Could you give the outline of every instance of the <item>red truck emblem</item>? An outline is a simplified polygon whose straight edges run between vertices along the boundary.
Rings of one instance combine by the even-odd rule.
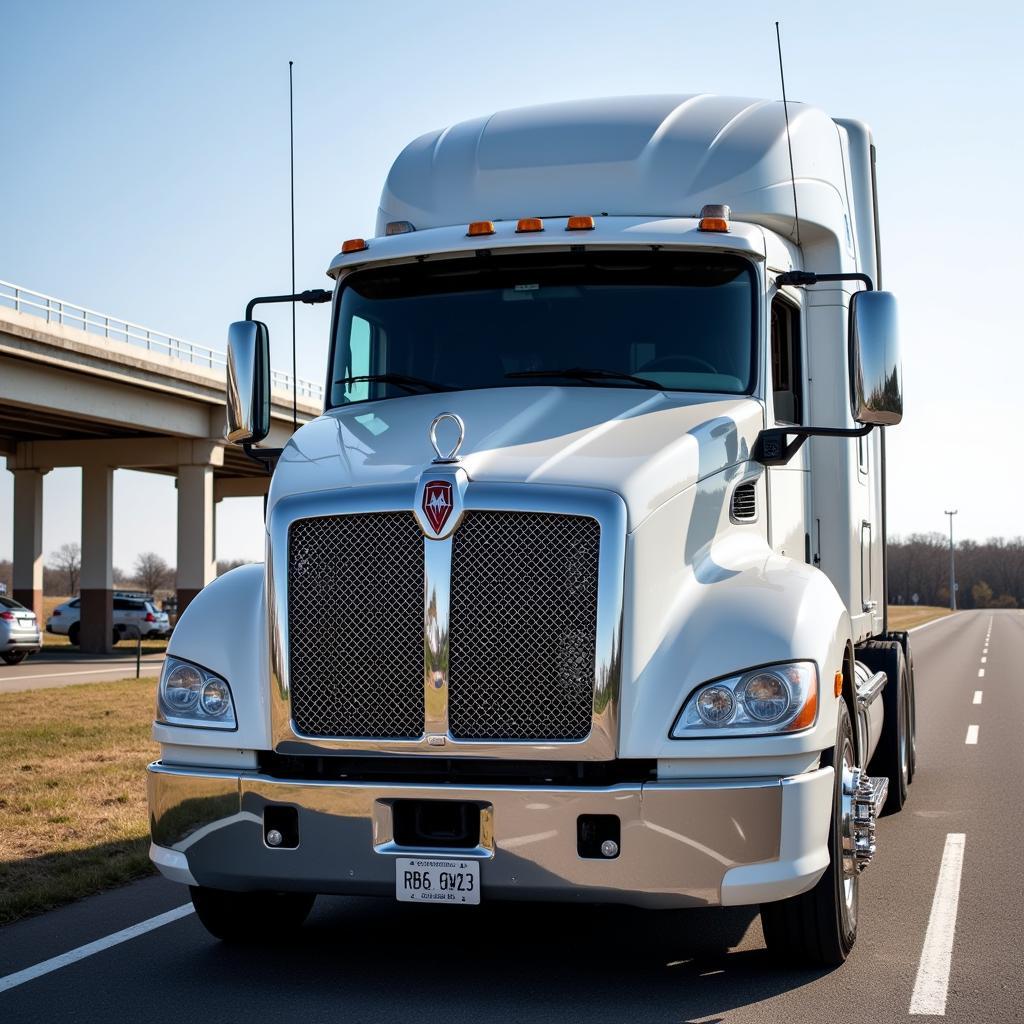
[[[423,511],[435,533],[440,533],[450,517],[453,508],[452,493],[452,482],[436,480],[425,483],[422,502]]]

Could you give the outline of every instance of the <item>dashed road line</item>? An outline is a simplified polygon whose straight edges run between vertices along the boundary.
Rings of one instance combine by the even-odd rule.
[[[193,913],[193,905],[189,903],[139,923],[12,974],[0,978],[0,993],[4,992],[149,932],[187,916]]]
[[[983,691],[979,690],[975,690],[973,698],[973,705],[978,705],[982,704]]]
[[[981,663],[984,664],[987,662],[987,657],[983,656],[981,658]]]
[[[965,745],[978,745],[979,725],[971,724],[968,728],[965,740]]]
[[[965,843],[965,834],[952,833],[947,835],[932,905],[909,1010],[912,1015],[945,1015],[960,889]]]
[[[985,669],[981,667],[978,671],[978,677],[982,679],[985,675]]]

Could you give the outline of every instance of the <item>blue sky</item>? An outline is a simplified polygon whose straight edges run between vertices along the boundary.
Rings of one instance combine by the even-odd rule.
[[[295,60],[298,287],[322,287],[325,268],[344,238],[372,232],[377,200],[389,164],[407,141],[432,128],[507,107],[574,97],[667,92],[778,95],[773,20],[782,20],[789,96],[871,123],[878,148],[886,285],[901,298],[908,418],[890,434],[890,522],[893,533],[944,529],[943,508],[959,507],[958,530],[971,537],[1021,534],[1022,483],[1008,463],[1015,449],[1024,353],[1014,303],[1021,286],[1020,104],[1024,91],[1024,14],[1011,4],[863,3],[853,6],[794,3],[585,2],[363,2],[89,4],[5,0],[0,47],[0,91],[4,142],[0,176],[0,278],[221,348],[227,323],[240,317],[249,296],[288,287],[287,61]],[[174,558],[175,493],[171,479],[119,470],[115,485],[115,564],[128,567],[142,548]],[[78,472],[64,469],[46,477],[45,551],[79,535]],[[220,505],[218,556],[261,558],[260,502],[236,498]],[[328,313],[318,307],[299,311],[299,373],[322,378]],[[0,471],[0,558],[11,551],[11,476]],[[287,313],[270,319],[276,362],[286,365]]]

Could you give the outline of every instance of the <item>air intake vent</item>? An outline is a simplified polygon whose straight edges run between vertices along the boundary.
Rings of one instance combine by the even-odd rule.
[[[757,519],[756,490],[755,482],[748,482],[738,486],[733,493],[730,514],[733,522],[751,522]]]

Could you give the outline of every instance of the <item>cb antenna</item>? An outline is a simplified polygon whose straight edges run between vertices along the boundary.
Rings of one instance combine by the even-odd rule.
[[[791,137],[787,103],[779,22],[775,21],[778,54],[786,130],[794,208],[796,244],[800,246],[800,226]]]
[[[294,177],[294,129],[293,106],[293,61],[289,60],[289,117],[290,139],[290,202],[291,224],[291,294],[296,295],[295,255],[295,200]],[[297,415],[297,393],[298,387],[296,365],[296,305],[294,299],[291,304],[292,336],[293,432],[298,430]]]

